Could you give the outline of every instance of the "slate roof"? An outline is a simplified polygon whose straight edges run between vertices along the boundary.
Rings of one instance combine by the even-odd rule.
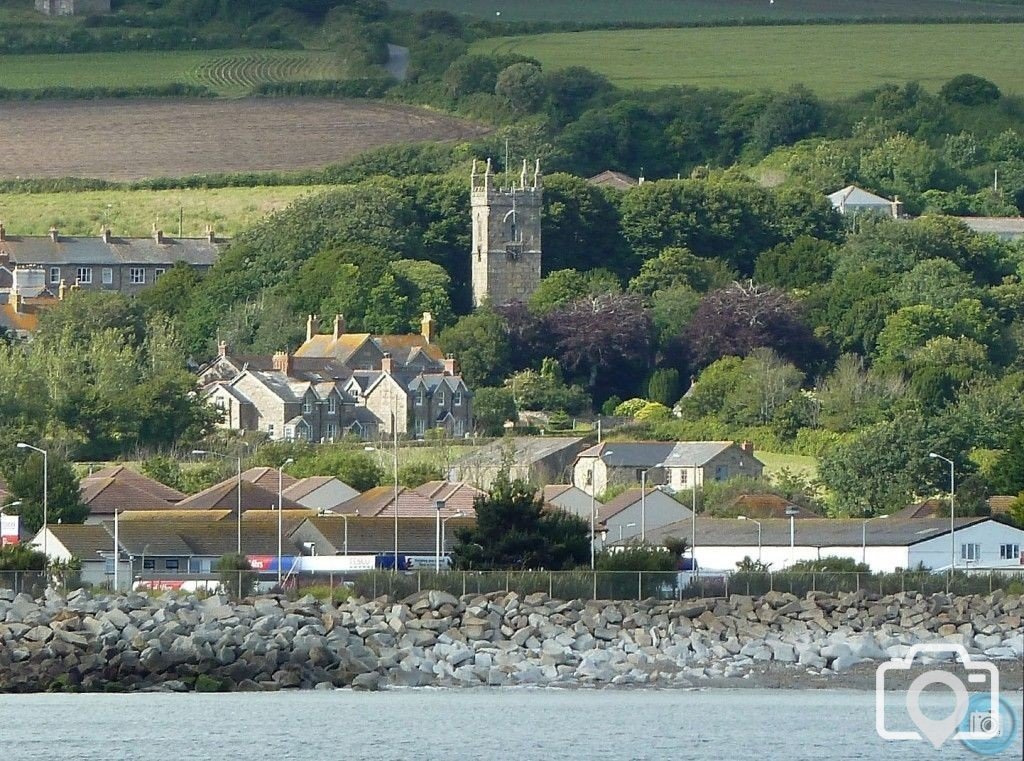
[[[172,503],[162,499],[128,481],[116,478],[103,478],[92,477],[83,479],[80,483],[80,496],[84,504],[88,506],[91,515],[113,515],[115,511],[130,510],[165,510],[172,507]]]
[[[238,525],[233,519],[212,521],[186,521],[174,522],[140,521],[125,521],[119,527],[119,537],[122,547],[131,554],[155,556],[186,557],[199,555],[216,557],[236,552]],[[253,520],[242,521],[242,550],[244,554],[257,555],[267,555],[276,554],[278,537],[276,521]],[[286,536],[283,543],[287,553],[294,554],[296,550],[294,543]],[[113,531],[112,522],[104,522],[104,526],[109,533]]]
[[[217,509],[237,510],[237,479],[233,477],[203,490],[177,503],[176,509],[198,509],[202,510]],[[242,510],[277,508],[278,500],[277,491],[271,492],[243,479],[241,483]],[[302,509],[302,505],[284,497],[281,504],[286,509]]]
[[[50,524],[48,528],[52,535],[74,556],[84,561],[95,561],[101,559],[100,552],[105,552],[113,554],[113,536],[101,524],[82,525],[70,524]]]
[[[572,484],[552,484],[544,486],[542,490],[544,502],[549,503],[556,499],[574,487]]]
[[[277,468],[263,467],[253,467],[242,472],[242,479],[258,486],[274,494],[277,493],[278,486],[279,472]],[[297,483],[298,479],[286,473],[280,473],[282,489],[285,493],[289,487]]]
[[[828,195],[828,197],[834,208],[839,208],[843,206],[877,206],[891,209],[892,204],[890,200],[853,185],[849,185]]]
[[[955,217],[976,233],[985,234],[993,234],[1001,237],[1012,238],[1024,237],[1024,217]]]
[[[867,542],[874,546],[908,546],[949,532],[949,517],[942,519],[920,519],[908,520],[892,519],[871,521],[867,525]],[[860,546],[862,541],[863,520],[859,519],[837,519],[811,518],[796,522],[796,544],[800,546]],[[757,529],[750,522],[733,519],[697,518],[697,546],[757,546]],[[788,519],[766,519],[762,522],[762,546],[790,546],[790,523]],[[648,541],[659,544],[669,537],[689,538],[691,534],[691,521],[687,519],[648,531]],[[955,525],[958,529],[989,520],[988,518],[958,518]]]
[[[567,448],[579,445],[584,439],[580,437],[535,437],[515,437],[510,440],[496,441],[461,458],[455,464],[457,468],[472,466],[501,466],[510,453],[513,461],[519,466],[527,466],[540,461]]]
[[[118,265],[145,264],[169,267],[180,261],[196,266],[212,266],[218,257],[221,245],[209,242],[207,238],[170,238],[165,236],[160,244],[153,237],[137,238],[112,237],[108,244],[100,237],[59,236],[55,243],[50,236],[19,236],[6,233],[3,245],[11,260],[21,265]]]
[[[162,499],[169,502],[175,502],[184,498],[185,494],[154,479],[148,477],[124,465],[107,466],[90,474],[85,478],[112,478],[129,483]]]
[[[817,518],[822,516],[802,508],[775,494],[745,494],[737,497],[730,505],[737,513],[754,519],[770,518],[789,519],[785,511],[790,508],[794,508],[798,511],[794,517],[798,519]]]
[[[465,515],[475,515],[474,499],[483,492],[468,484],[457,482],[434,481],[412,489],[400,486],[397,511],[400,519],[419,517],[434,519],[437,511],[435,502],[442,500],[446,503],[441,511],[442,517],[449,517],[461,512]],[[338,506],[333,512],[354,515],[358,512],[359,517],[395,517],[394,486],[378,486]]]
[[[606,170],[587,179],[587,183],[594,185],[608,187],[621,190],[625,190],[640,185],[639,180],[625,173],[613,170]]]
[[[333,481],[337,481],[346,486],[348,485],[332,476],[313,476],[296,480],[292,478],[292,483],[285,488],[284,494],[294,500],[298,500],[318,489]]]
[[[642,490],[638,488],[629,488],[599,508],[598,513],[598,520],[602,523],[629,508],[640,503],[642,495],[646,494],[646,500],[650,500],[654,494],[661,491],[652,487]],[[680,510],[680,514],[689,516],[691,512],[689,508],[680,503],[677,503]],[[662,493],[662,497],[675,501],[671,496]]]
[[[350,517],[348,521],[348,553],[353,554],[376,554],[392,552],[394,548],[394,521],[390,518],[368,517]],[[436,518],[400,518],[399,533],[399,552],[407,554],[434,554],[436,547]],[[308,519],[308,523],[325,538],[338,554],[343,552],[345,545],[345,519],[339,516],[322,516]],[[449,549],[456,541],[456,529],[474,526],[475,521],[473,517],[452,518],[444,524],[445,542]]]
[[[432,363],[442,364],[445,355],[436,344],[429,343],[422,334],[374,335],[367,333],[344,333],[336,339],[333,334],[316,334],[296,349],[295,356],[300,357],[332,357],[344,363],[368,342],[372,342],[380,352],[390,354],[397,368],[404,366],[422,355]]]
[[[135,511],[129,510],[120,514],[120,521],[130,520],[135,521],[150,521],[176,523],[185,521],[200,522],[224,520],[235,515],[233,510],[181,510],[172,508],[164,510]]]

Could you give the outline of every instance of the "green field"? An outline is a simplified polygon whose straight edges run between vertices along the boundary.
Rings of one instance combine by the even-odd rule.
[[[548,69],[579,65],[601,72],[622,87],[653,88],[669,85],[689,85],[737,90],[782,89],[800,81],[823,96],[846,96],[890,82],[919,81],[932,90],[959,73],[973,73],[994,81],[1005,93],[1024,94],[1024,24],[984,24],[910,25],[880,24],[876,25],[844,25],[625,30],[546,34],[484,39],[474,44],[474,52],[516,52],[537,58]]]
[[[10,235],[45,235],[52,225],[66,235],[95,235],[104,223],[117,235],[148,236],[155,222],[169,235],[177,235],[180,211],[183,218],[183,233],[187,236],[201,236],[207,224],[213,226],[219,235],[232,236],[269,213],[285,206],[300,197],[324,189],[316,186],[264,187],[152,191],[93,191],[31,194],[9,193],[0,194],[0,217]]]
[[[772,453],[758,450],[755,454],[756,458],[762,461],[765,466],[765,475],[770,478],[785,468],[794,474],[798,474],[812,480],[817,477],[818,462],[816,458],[808,456]]]
[[[61,55],[22,55],[0,56],[0,88],[30,90],[57,87],[82,88],[130,88],[160,86],[179,83],[205,86],[224,96],[243,96],[259,83],[304,80],[335,79],[345,75],[337,54],[321,51],[229,50],[225,51],[196,51],[89,53]]]
[[[430,8],[491,20],[512,22],[531,21],[590,23],[706,23],[741,20],[782,20],[891,18],[912,19],[939,18],[1024,17],[1024,7],[994,2],[964,2],[956,0],[822,0],[735,0],[507,0],[390,0],[389,5],[399,9],[418,11]]]

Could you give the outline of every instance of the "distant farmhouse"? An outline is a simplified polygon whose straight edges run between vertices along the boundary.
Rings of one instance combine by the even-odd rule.
[[[0,292],[18,286],[17,290],[25,297],[45,295],[55,298],[61,285],[92,290],[110,290],[133,295],[152,284],[174,264],[183,262],[200,271],[206,271],[215,263],[223,244],[210,229],[203,238],[171,238],[156,228],[150,237],[117,237],[106,227],[95,237],[63,236],[53,227],[46,236],[17,236],[9,234],[0,222]]]
[[[107,14],[111,12],[111,0],[35,0],[35,9],[39,12],[50,16],[91,15]]]
[[[903,214],[903,206],[899,199],[890,200],[853,185],[850,185],[828,195],[834,210],[845,216],[853,216],[867,213],[899,219]]]
[[[434,322],[430,313],[424,313],[419,334],[383,335],[347,332],[343,315],[335,317],[333,333],[319,335],[317,318],[311,315],[307,321],[307,339],[294,353],[282,352],[272,355],[235,355],[221,342],[218,357],[200,370],[199,380],[209,401],[223,412],[223,427],[235,430],[258,430],[277,440],[333,441],[346,435],[368,438],[395,433],[421,435],[432,429],[444,429],[450,436],[462,436],[472,429],[472,394],[461,377],[454,357],[444,355],[436,344]]]

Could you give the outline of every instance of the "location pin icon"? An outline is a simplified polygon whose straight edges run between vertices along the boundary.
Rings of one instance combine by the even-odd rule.
[[[969,701],[967,691],[962,681],[952,674],[942,671],[934,670],[923,673],[913,681],[907,693],[906,700],[908,714],[922,735],[937,749],[956,733],[966,713]],[[952,713],[941,719],[931,719],[922,712],[920,705],[921,696],[924,688],[932,684],[943,684],[952,690],[956,702]]]

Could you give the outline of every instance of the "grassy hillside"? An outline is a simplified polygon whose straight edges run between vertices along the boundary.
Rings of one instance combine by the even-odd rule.
[[[1020,77],[1024,24],[894,25],[860,25],[623,30],[549,34],[487,39],[474,43],[475,52],[511,51],[538,58],[547,69],[579,65],[601,72],[621,86],[644,88],[683,84],[739,90],[768,88],[783,89],[799,81],[824,96],[845,96],[889,82],[917,80],[933,90],[956,74],[968,72],[993,80],[1005,93],[1024,94],[1024,78]]]
[[[133,88],[181,83],[205,86],[224,96],[246,95],[255,85],[265,82],[335,79],[345,76],[344,68],[336,54],[318,51],[229,50],[225,51],[181,51],[86,53],[66,55],[20,55],[0,56],[0,88],[26,90],[56,87],[85,88]]]
[[[183,216],[184,235],[201,235],[207,223],[213,225],[219,234],[230,236],[269,213],[285,206],[300,197],[323,189],[316,186],[265,187],[155,191],[98,191],[32,194],[0,194],[0,218],[11,235],[28,234],[44,235],[52,224],[68,235],[93,235],[105,222],[117,235],[148,235],[153,223],[158,223],[168,234],[177,235],[180,210]]]
[[[429,0],[389,0],[393,8],[409,10],[439,9],[490,20],[596,23],[701,23],[743,20],[788,20],[894,18],[913,19],[971,17],[1024,17],[1024,7],[995,2],[964,2],[957,0],[848,0],[842,3],[831,0],[779,0],[773,3],[767,0],[599,0]]]

